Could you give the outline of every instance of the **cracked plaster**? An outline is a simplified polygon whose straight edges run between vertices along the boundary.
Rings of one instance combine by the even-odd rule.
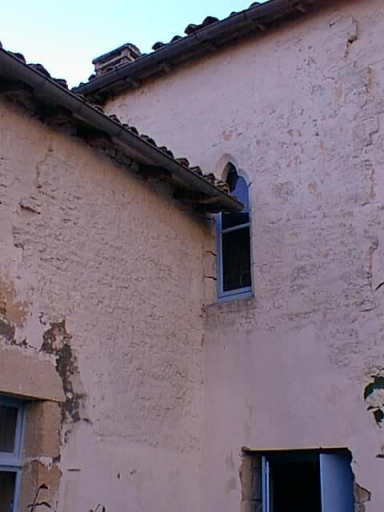
[[[252,301],[215,305],[215,287],[207,285],[206,325],[204,341],[204,436],[203,479],[203,510],[237,511],[240,503],[240,487],[232,484],[236,471],[223,464],[229,453],[237,453],[244,444],[256,450],[331,447],[348,447],[354,455],[352,468],[360,485],[369,490],[369,498],[356,505],[358,511],[379,512],[382,508],[384,467],[380,455],[384,437],[364,399],[364,390],[375,375],[382,375],[384,330],[383,316],[384,248],[383,86],[382,43],[384,8],[380,0],[360,0],[356,2],[330,2],[318,12],[256,39],[241,42],[107,101],[106,110],[147,128],[155,137],[187,152],[201,167],[215,169],[226,154],[249,179],[252,210],[253,277],[255,297]],[[211,275],[213,243],[205,249]]]
[[[33,439],[34,453],[27,455],[21,494],[26,507],[31,501],[30,492],[43,483],[49,486],[42,494],[58,512],[65,510],[91,510],[100,502],[110,510],[124,510],[128,499],[135,510],[169,510],[171,502],[176,509],[197,511],[199,499],[198,488],[200,452],[203,315],[203,248],[210,231],[202,218],[174,200],[169,186],[157,181],[146,182],[75,138],[59,132],[27,116],[14,105],[0,101],[1,158],[0,163],[0,259],[0,392],[36,399],[31,405],[42,405],[65,400],[58,413],[44,420]],[[39,453],[46,437],[58,433],[61,442],[59,454],[54,449]]]

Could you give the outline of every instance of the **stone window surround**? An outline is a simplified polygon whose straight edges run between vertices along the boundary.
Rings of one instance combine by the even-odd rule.
[[[47,501],[55,510],[61,474],[59,466],[60,460],[60,437],[62,422],[61,404],[65,399],[60,378],[53,363],[45,358],[23,352],[20,348],[5,345],[1,347],[2,355],[0,359],[0,396],[10,398],[23,404],[24,428],[22,444],[18,499],[18,508],[15,512],[26,510],[32,503],[40,486],[39,501]]]

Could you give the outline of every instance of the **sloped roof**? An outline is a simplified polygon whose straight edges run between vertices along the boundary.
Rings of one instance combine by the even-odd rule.
[[[206,212],[231,211],[241,211],[242,205],[230,194],[228,185],[216,179],[212,173],[204,174],[199,167],[191,167],[186,158],[175,158],[171,150],[165,147],[159,147],[151,137],[142,134],[134,127],[121,123],[115,115],[107,116],[100,106],[88,102],[84,97],[69,90],[65,80],[52,78],[48,71],[40,64],[27,64],[22,54],[4,50],[0,44],[0,93],[9,99],[36,111],[37,105],[45,107],[38,111],[41,121],[55,123],[58,127],[69,120],[78,127],[77,135],[81,136],[91,146],[104,150],[106,154],[119,163],[131,169],[132,162],[136,162],[139,171],[147,175],[167,180],[174,186],[176,196],[199,210]]]
[[[93,63],[105,62],[109,59],[112,65],[105,74],[100,76],[92,75],[87,83],[82,83],[73,90],[99,101],[105,101],[109,96],[128,89],[139,87],[144,81],[164,74],[179,66],[197,58],[208,55],[222,48],[243,38],[262,34],[271,29],[281,24],[300,17],[306,14],[313,4],[325,4],[329,0],[270,0],[264,3],[255,2],[247,10],[232,13],[226,18],[222,20],[209,16],[200,24],[191,24],[186,27],[184,36],[175,35],[169,43],[157,42],[153,47],[153,52],[143,55],[134,45],[126,44],[95,59]],[[132,47],[131,61],[127,63],[125,59],[116,59],[117,55],[128,47]]]

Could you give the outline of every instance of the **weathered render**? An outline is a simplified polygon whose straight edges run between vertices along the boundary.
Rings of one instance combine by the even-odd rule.
[[[93,149],[74,133],[41,122],[36,115],[32,116],[15,100],[2,99],[0,105],[0,392],[28,399],[24,447],[24,466],[20,494],[19,510],[27,510],[39,485],[46,485],[38,496],[58,511],[90,511],[101,505],[108,511],[183,510],[193,512],[199,509],[199,470],[201,457],[203,298],[204,293],[203,252],[209,233],[207,220],[173,198],[172,187],[160,180],[150,180],[124,165],[120,165],[98,149]]]
[[[185,65],[108,100],[106,108],[124,119],[144,126],[160,141],[187,152],[201,166],[221,172],[230,160],[249,181],[252,207],[252,236],[254,299],[217,304],[212,293],[205,308],[204,363],[203,498],[201,510],[227,512],[240,509],[241,491],[239,472],[241,449],[349,448],[353,455],[352,467],[356,480],[356,509],[379,512],[384,502],[383,420],[384,332],[384,153],[383,142],[384,116],[384,72],[383,61],[384,7],[381,0],[329,1],[295,22]],[[213,237],[205,249],[215,251]]]

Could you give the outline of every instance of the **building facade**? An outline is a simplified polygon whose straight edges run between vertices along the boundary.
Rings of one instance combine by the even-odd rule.
[[[128,125],[138,126],[178,155],[185,154],[197,167],[216,174],[215,191],[223,181],[244,207],[242,211],[221,199],[201,213],[209,198],[150,173],[142,157],[136,156],[144,174],[124,170],[95,144],[21,113],[6,102],[1,105],[2,140],[0,197],[2,245],[2,342],[0,383],[4,404],[24,412],[24,440],[15,464],[21,465],[20,502],[30,503],[32,485],[45,484],[54,509],[79,511],[105,507],[107,511],[280,512],[288,507],[325,512],[380,511],[384,502],[383,478],[384,360],[383,350],[384,208],[382,127],[384,122],[382,43],[384,8],[380,0],[290,2],[273,0],[219,22],[212,20],[187,28],[188,35],[169,44],[158,43],[152,55],[143,56],[130,44],[95,60],[96,76],[77,90]]]
[[[243,509],[253,511],[259,496],[248,492],[238,475],[241,446],[253,453],[274,451],[348,449],[352,455],[352,467],[356,483],[356,506],[379,511],[384,500],[382,488],[382,438],[383,240],[383,156],[381,138],[384,111],[381,93],[384,75],[380,49],[384,10],[380,0],[324,2],[303,8],[304,13],[268,30],[268,8],[279,7],[274,1],[254,8],[254,23],[264,24],[262,30],[179,65],[169,62],[169,70],[124,90],[100,77],[90,82],[91,94],[103,95],[107,110],[144,127],[162,141],[182,149],[202,166],[213,170],[224,179],[230,162],[249,185],[251,219],[252,297],[218,302],[213,294],[205,306],[203,470],[203,510],[238,510],[243,486]],[[204,26],[199,33],[204,41]]]
[[[161,150],[131,127],[125,127],[89,104],[46,75],[45,69],[28,66],[20,55],[0,50],[1,94],[0,226],[1,234],[0,327],[0,512],[47,509],[58,510],[140,510],[199,509],[202,412],[204,251],[210,232],[210,218],[200,210],[241,209],[241,205],[212,181],[176,161],[165,147]],[[183,194],[191,196],[188,205],[173,196]]]

